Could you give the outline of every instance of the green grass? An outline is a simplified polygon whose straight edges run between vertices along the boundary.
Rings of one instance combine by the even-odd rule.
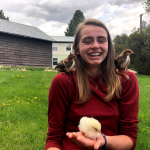
[[[43,150],[45,145],[46,136],[47,128],[47,107],[48,95],[49,87],[54,76],[56,72],[32,71],[27,71],[23,72],[19,71],[0,71],[0,112],[1,110],[0,117],[0,150],[7,150],[5,149],[12,150]]]
[[[56,72],[36,71],[0,71],[0,150],[43,150],[45,145],[46,136],[47,130],[47,109],[48,93],[49,87],[53,78],[57,74]],[[150,76],[138,75],[138,79],[140,90],[139,116],[139,122],[138,127],[139,125],[138,137],[136,150],[150,150],[150,121],[149,117],[150,111]]]
[[[138,135],[136,150],[150,150],[150,117],[149,119],[150,111],[150,76],[138,75],[138,81],[140,90],[140,94],[139,109],[139,121],[138,128],[139,126]]]

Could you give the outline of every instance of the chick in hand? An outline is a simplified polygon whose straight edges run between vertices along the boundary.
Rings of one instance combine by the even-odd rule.
[[[98,120],[97,120],[93,118],[86,117],[82,117],[80,120],[79,124],[78,126],[80,131],[88,138],[92,139],[96,139],[100,136],[101,130],[101,125]]]

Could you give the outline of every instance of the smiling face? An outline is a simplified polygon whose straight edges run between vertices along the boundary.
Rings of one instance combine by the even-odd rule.
[[[100,64],[103,62],[107,55],[108,51],[108,45],[107,32],[102,27],[91,25],[86,25],[81,31],[80,35],[81,35],[79,43],[79,47],[77,52],[76,53],[76,54],[80,55],[83,60],[87,63],[89,70],[92,69],[98,69],[100,68]]]

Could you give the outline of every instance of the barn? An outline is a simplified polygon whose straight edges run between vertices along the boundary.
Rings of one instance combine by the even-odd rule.
[[[22,66],[27,67],[52,67],[52,42],[55,40],[49,36],[45,33],[36,27],[12,22],[1,19],[0,20],[0,65],[9,66],[14,66],[18,67]]]

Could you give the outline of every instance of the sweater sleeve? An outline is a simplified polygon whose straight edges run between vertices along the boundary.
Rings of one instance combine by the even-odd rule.
[[[136,145],[137,134],[138,126],[137,127],[138,119],[139,101],[139,89],[136,74],[132,72],[129,72],[128,75],[129,75],[129,79],[125,79],[125,77],[122,82],[122,97],[120,101],[120,121],[119,119],[120,127],[120,133],[118,134],[126,135],[131,138],[132,142],[133,140],[133,145],[132,150],[134,150]]]
[[[48,129],[46,142],[45,149],[46,150],[51,147],[55,147],[61,149],[61,145],[63,136],[65,136],[65,131],[64,126],[66,118],[66,114],[69,106],[69,95],[72,93],[69,93],[69,88],[74,89],[69,86],[73,86],[73,82],[72,82],[70,77],[66,74],[62,73],[55,76],[51,84],[49,92],[48,105]]]

